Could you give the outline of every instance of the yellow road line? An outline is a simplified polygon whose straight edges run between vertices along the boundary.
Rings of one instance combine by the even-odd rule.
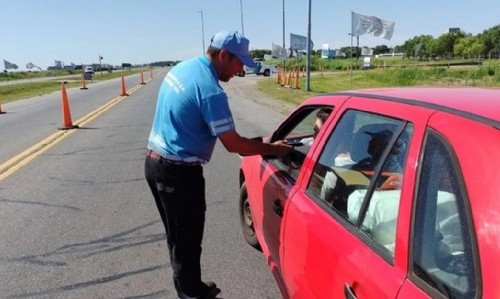
[[[6,178],[19,169],[67,137],[73,134],[78,129],[72,129],[68,130],[61,130],[56,132],[11,158],[2,164],[0,166],[0,181]],[[103,105],[74,122],[74,125],[81,127],[87,124],[112,107],[127,97],[128,96],[120,96],[109,101]],[[137,85],[126,92],[130,95],[132,94],[144,85]]]

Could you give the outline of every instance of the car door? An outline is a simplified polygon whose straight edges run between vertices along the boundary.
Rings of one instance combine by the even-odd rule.
[[[258,219],[259,215],[254,216],[255,222],[260,228],[262,234],[260,242],[263,252],[267,256],[270,267],[272,271],[279,283],[281,279],[280,261],[281,227],[283,216],[284,208],[288,199],[293,193],[297,182],[301,176],[301,171],[307,162],[307,157],[314,148],[314,138],[319,132],[321,126],[326,120],[332,111],[332,106],[318,105],[300,107],[279,129],[272,138],[275,140],[285,140],[294,146],[295,150],[288,155],[282,158],[267,158],[261,165],[262,168],[259,174],[262,188],[261,206],[263,211],[262,218]]]
[[[407,200],[412,196],[411,186],[415,176],[415,156],[423,134],[422,128],[431,112],[422,108],[405,106],[401,104],[378,102],[374,105],[373,101],[353,97],[337,112],[330,127],[325,128],[326,140],[322,149],[316,149],[311,158],[311,173],[305,173],[301,184],[288,203],[284,223],[282,264],[284,281],[287,287],[287,293],[293,298],[395,298],[406,276],[407,264],[407,242],[409,230],[406,220],[409,216]],[[375,146],[374,135],[385,133],[390,137],[377,146],[382,148],[382,155],[368,163],[364,163]],[[364,168],[371,165],[372,169]]]
[[[498,129],[478,122],[441,112],[434,115],[429,122],[425,137],[424,148],[421,154],[419,176],[413,214],[414,219],[410,243],[411,249],[409,271],[409,277],[402,288],[399,298],[498,298],[499,290],[498,283],[499,269],[493,265],[498,258],[498,242],[492,241],[499,233],[489,228],[497,226],[498,211],[500,192],[496,185],[500,160],[498,150],[500,142]],[[483,223],[488,229],[482,229]]]

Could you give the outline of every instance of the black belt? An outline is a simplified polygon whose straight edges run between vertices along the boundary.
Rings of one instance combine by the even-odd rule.
[[[187,166],[202,166],[202,163],[200,162],[192,162],[178,161],[166,159],[156,152],[152,150],[148,150],[146,154],[150,157],[157,160],[162,161],[168,164],[174,165]]]

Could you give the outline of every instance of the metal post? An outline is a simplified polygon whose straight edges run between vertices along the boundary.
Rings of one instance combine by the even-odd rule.
[[[103,75],[102,70],[102,65],[101,61],[103,57],[101,55],[97,56],[99,57],[99,62],[101,77]]]
[[[283,45],[282,43],[284,49],[286,50],[285,43],[285,0],[282,0],[282,7],[283,25],[283,41]],[[286,66],[286,58],[284,58],[283,61],[283,71],[285,70]],[[287,57],[288,55],[288,50],[287,52]]]
[[[359,53],[359,36],[356,36],[357,40],[356,51],[356,68],[358,71],[359,67],[358,69]]]
[[[242,0],[240,0],[240,7],[241,17],[241,21],[242,35],[246,35],[244,33],[244,28],[243,13]]]
[[[200,13],[201,17],[202,33],[202,44],[203,50],[202,48],[202,53],[205,53],[206,49],[205,48],[204,29],[204,24],[203,11],[197,11]]]
[[[311,1],[313,0],[309,0],[308,17],[308,31],[307,50],[307,60],[306,73],[307,71],[306,78],[306,91],[310,91],[310,77],[311,53],[311,5]]]
[[[353,65],[352,61],[353,57],[352,55],[353,41],[353,34],[351,33],[348,34],[351,36],[350,54],[350,88],[352,91],[353,85],[352,69]]]

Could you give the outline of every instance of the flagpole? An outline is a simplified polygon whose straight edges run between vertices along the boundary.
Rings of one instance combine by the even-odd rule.
[[[350,50],[350,88],[352,91],[353,85],[353,77],[352,73],[353,63],[352,64],[353,58],[353,53],[352,55],[353,47],[353,37],[352,33],[349,33],[351,41]]]
[[[357,35],[356,38],[357,38],[356,51],[356,67],[357,71],[359,69],[358,65],[359,57],[358,51],[359,47],[359,35]]]
[[[311,4],[311,0],[309,0],[308,17],[308,32],[307,49],[307,53],[306,80],[306,91],[311,91],[310,88],[310,77],[311,53]]]
[[[353,18],[352,20],[353,13],[351,10],[351,33],[349,33],[351,41],[350,50],[350,84],[350,88],[352,91],[353,85],[352,68],[353,64],[352,63],[353,56],[352,56],[353,38],[352,24]]]
[[[288,57],[288,52],[286,51],[285,40],[285,0],[282,0],[282,4],[283,22],[283,48],[287,54]],[[286,67],[286,58],[287,57],[283,58],[283,75]]]

